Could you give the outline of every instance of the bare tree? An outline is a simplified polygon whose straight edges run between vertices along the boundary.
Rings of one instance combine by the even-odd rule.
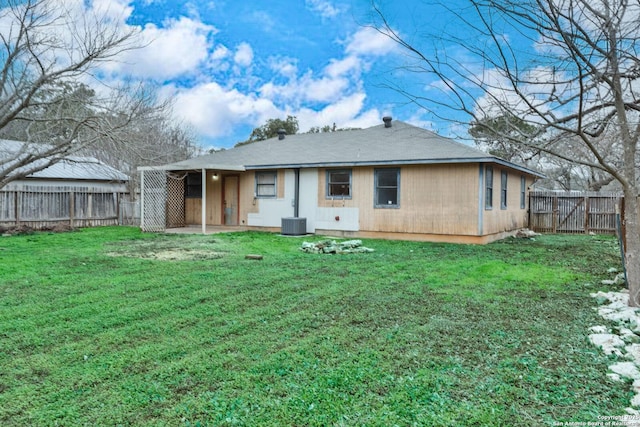
[[[598,191],[613,182],[615,178],[603,170],[561,159],[537,149],[527,146],[526,142],[538,133],[537,127],[525,122],[521,119],[512,115],[494,117],[488,117],[479,122],[474,121],[469,124],[468,132],[479,148],[503,159],[542,171],[547,177],[539,182],[544,188],[551,189]],[[572,143],[574,138],[568,138],[562,146],[563,153],[568,156],[584,158],[585,156],[581,154],[584,148],[580,142]],[[611,142],[603,146],[612,146]]]
[[[7,135],[21,134],[22,144],[5,145],[0,152],[0,188],[12,181],[46,168],[64,158],[106,138],[117,139],[122,136],[119,132],[148,110],[154,108],[144,91],[103,89],[104,95],[87,97],[86,88],[77,84],[84,79],[88,79],[99,64],[112,60],[124,51],[138,47],[135,30],[121,28],[109,16],[109,11],[100,11],[90,8],[84,1],[81,13],[71,10],[73,2],[50,0],[8,0],[3,2],[0,12],[0,131]],[[84,102],[77,102],[76,97],[84,97]]]
[[[454,11],[441,3],[455,21],[456,34],[419,35],[415,40],[401,34],[386,17],[382,9],[374,5],[376,28],[403,47],[411,59],[403,68],[429,80],[429,86],[443,88],[438,94],[407,90],[392,83],[388,84],[439,117],[464,122],[487,122],[487,119],[511,114],[537,128],[537,132],[525,139],[513,141],[528,150],[536,150],[576,164],[583,165],[611,176],[620,184],[625,197],[626,243],[625,262],[631,306],[640,306],[640,238],[637,165],[640,130],[640,5],[637,1],[617,0],[469,0],[464,11]]]
[[[83,152],[99,159],[104,162],[129,175],[130,180],[128,184],[130,196],[135,197],[139,182],[137,167],[164,164],[187,159],[202,154],[203,150],[198,143],[194,132],[184,125],[173,120],[170,103],[165,102],[157,104],[155,109],[149,110],[123,129],[121,138],[106,138]]]

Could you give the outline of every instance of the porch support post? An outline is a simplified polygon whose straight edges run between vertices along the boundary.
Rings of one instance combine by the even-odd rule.
[[[145,214],[144,216],[145,208],[145,176],[144,171],[140,171],[141,180],[140,189],[141,189],[140,194],[140,202],[141,230],[146,232],[145,227]]]
[[[202,204],[201,212],[202,234],[206,234],[206,178],[206,169],[202,168],[202,201],[201,206]]]
[[[484,208],[485,187],[484,178],[484,163],[479,163],[479,173],[478,180],[479,178],[478,195],[478,200],[477,225],[478,229],[477,230],[478,236],[483,236],[484,228],[483,220]]]

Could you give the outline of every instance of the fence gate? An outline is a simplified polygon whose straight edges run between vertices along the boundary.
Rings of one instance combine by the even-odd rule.
[[[599,233],[616,234],[616,207],[620,202],[621,196],[614,193],[559,192],[531,192],[530,197],[530,217],[529,226],[532,230],[540,232],[563,233]]]
[[[141,173],[141,229],[146,232],[161,232],[165,230],[166,226],[167,179],[165,171],[161,170],[143,170]]]

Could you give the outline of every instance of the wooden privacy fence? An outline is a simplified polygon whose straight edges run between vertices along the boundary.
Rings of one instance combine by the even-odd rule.
[[[529,228],[537,232],[564,233],[584,233],[615,234],[617,229],[617,210],[623,200],[622,195],[615,193],[575,192],[544,192],[536,191],[530,193],[529,206]]]
[[[26,226],[36,229],[51,227],[60,224],[64,224],[74,227],[84,227],[120,224],[121,208],[121,201],[127,195],[107,189],[95,188],[86,188],[34,186],[27,189],[19,190],[0,191],[0,226]]]

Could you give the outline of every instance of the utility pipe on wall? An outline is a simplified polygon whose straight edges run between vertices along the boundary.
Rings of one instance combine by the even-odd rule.
[[[300,186],[300,170],[301,169],[298,168],[294,169],[295,182],[294,189],[294,217],[299,217],[299,208]]]

